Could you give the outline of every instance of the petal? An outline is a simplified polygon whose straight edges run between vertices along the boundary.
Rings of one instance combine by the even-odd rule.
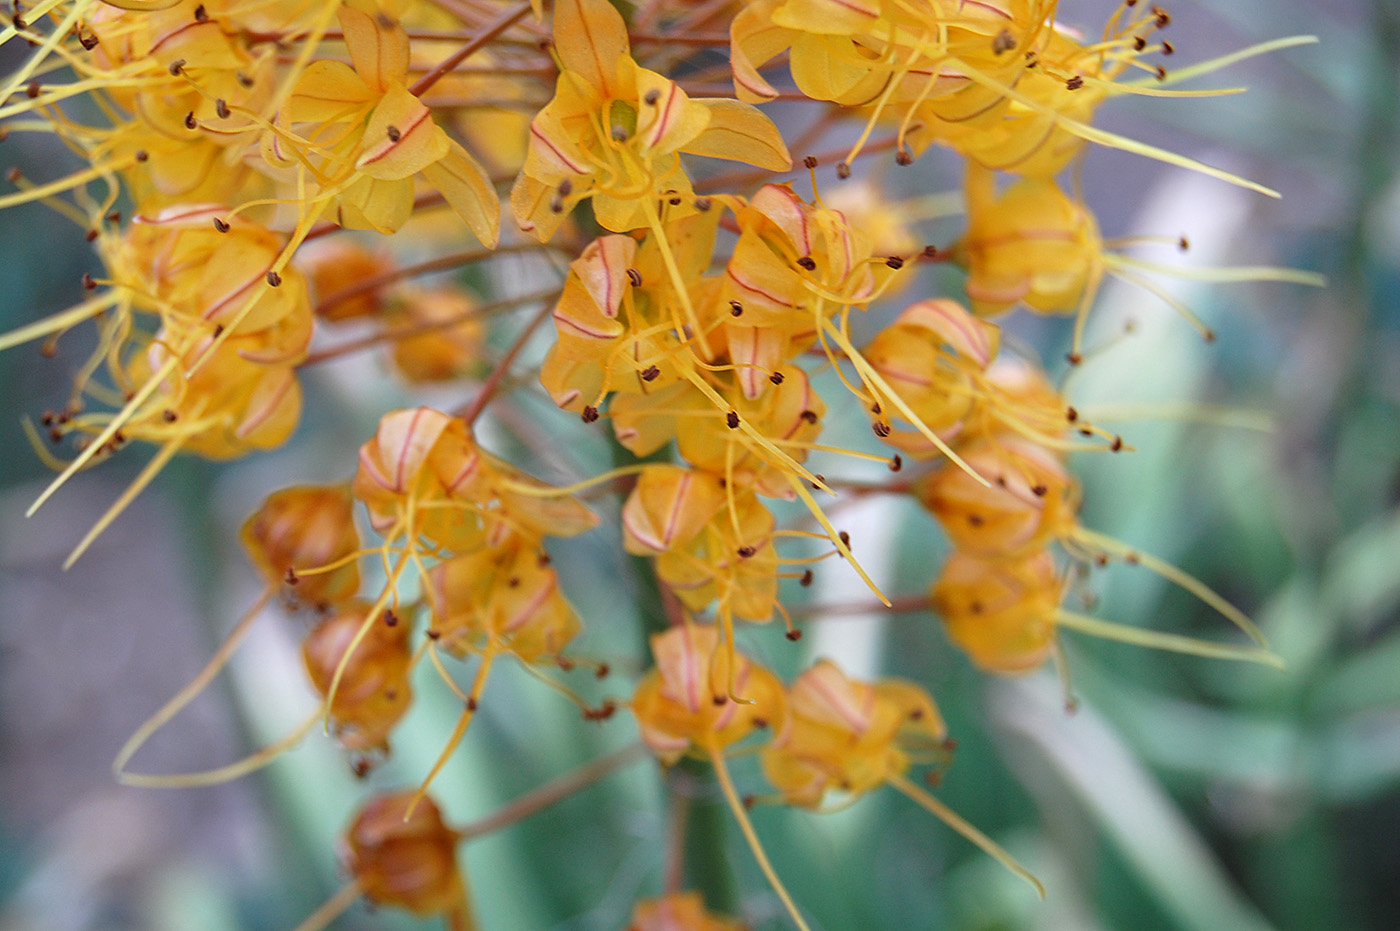
[[[449,138],[447,155],[440,160],[424,167],[423,172],[428,181],[443,195],[454,210],[467,224],[479,241],[489,248],[494,248],[499,240],[500,202],[493,185],[481,165],[459,144]]]
[[[749,104],[727,99],[705,99],[693,102],[708,108],[710,115],[709,124],[700,136],[682,148],[685,153],[740,161],[773,171],[785,171],[792,167],[791,157],[779,132],[771,120],[759,110]]]
[[[606,0],[560,0],[555,5],[554,22],[555,47],[564,70],[575,73],[592,86],[602,91],[608,96],[617,97],[619,92],[618,65],[619,59],[630,56],[630,46],[625,22],[619,12]]]
[[[448,136],[433,121],[430,109],[401,85],[389,89],[373,111],[364,134],[365,147],[356,164],[362,174],[382,180],[395,180],[407,178],[445,157],[450,149]]]
[[[402,26],[381,11],[367,12],[347,3],[340,8],[339,17],[347,47],[355,69],[369,87],[381,92],[387,91],[391,87],[404,85],[409,66],[410,54],[408,38]]]

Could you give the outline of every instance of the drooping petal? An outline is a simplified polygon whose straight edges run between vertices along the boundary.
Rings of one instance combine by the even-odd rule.
[[[710,112],[709,124],[701,135],[681,148],[685,153],[740,161],[773,171],[786,171],[792,167],[791,157],[778,129],[767,116],[751,105],[728,99],[704,99],[693,102],[707,107]]]
[[[489,248],[495,248],[499,240],[500,204],[493,185],[482,166],[458,143],[449,139],[448,153],[441,159],[424,167],[423,173],[427,179],[445,198],[454,211],[461,217],[481,243]]]

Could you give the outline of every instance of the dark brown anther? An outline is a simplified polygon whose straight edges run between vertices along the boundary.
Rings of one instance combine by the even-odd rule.
[[[1085,427],[1081,427],[1078,432],[1082,436],[1087,437],[1091,437],[1094,435],[1094,431],[1092,429]]]
[[[558,214],[564,213],[565,207],[563,198],[556,194],[555,196],[551,198],[550,205],[551,212]]]
[[[84,272],[81,280],[83,289],[88,291],[95,290],[97,286],[96,282],[88,272]]]
[[[807,155],[803,161],[804,167],[810,170],[814,169],[818,166],[819,162],[816,156],[812,155]]]
[[[1170,55],[1174,54],[1175,50],[1174,46],[1169,41],[1163,41],[1162,46],[1162,53],[1165,55]]]
[[[693,201],[693,205],[697,211],[704,213],[709,211],[712,207],[712,200],[707,197],[698,197]]]
[[[786,639],[793,642],[799,641],[802,637],[802,631],[795,629],[790,629],[785,634]]]
[[[803,256],[797,260],[796,264],[806,270],[811,271],[815,269],[816,265],[814,259],[810,256]]]
[[[573,185],[571,179],[565,178],[560,183],[557,189],[560,196],[567,197],[572,193]]]
[[[809,587],[813,583],[814,577],[813,569],[805,569],[798,583],[803,587]]]
[[[1167,77],[1167,71],[1164,67],[1159,65],[1155,70],[1155,77],[1160,81],[1164,81]]]
[[[557,656],[555,661],[559,668],[566,672],[571,671],[575,668],[576,664],[573,660],[563,655]]]
[[[722,706],[727,704],[728,700],[727,696],[721,695],[712,695],[712,704],[716,706]]]
[[[969,603],[969,612],[976,615],[984,612],[984,606],[981,601],[975,600]]]
[[[1071,352],[1067,354],[1066,358],[1069,364],[1076,366],[1082,363],[1083,357],[1079,352]]]
[[[507,587],[511,588],[515,588],[519,587],[521,581],[519,577],[513,576],[507,580]]]
[[[785,381],[784,375],[780,372],[773,372],[769,377],[770,382],[775,385],[780,385]]]
[[[201,4],[194,10],[194,16],[196,21],[202,23],[207,22],[209,18],[205,5]]]
[[[115,224],[119,224],[121,219],[121,213],[118,211],[112,211],[105,215],[105,220],[110,223]]]
[[[895,159],[896,164],[902,167],[908,166],[913,163],[913,156],[907,149],[901,148],[896,152]]]
[[[878,415],[882,414],[882,406],[877,402],[872,404],[870,409],[871,413],[878,416]]]
[[[1100,568],[1107,567],[1109,560],[1106,554],[1097,554],[1094,560],[1096,565]]]
[[[553,561],[547,552],[541,552],[537,558],[537,565],[542,568],[549,566]]]
[[[815,424],[818,420],[818,415],[814,410],[806,409],[800,415],[808,424]]]
[[[1033,494],[1038,497],[1044,497],[1048,492],[1048,487],[1043,484],[1038,484],[1030,488]]]
[[[917,721],[922,720],[925,714],[924,709],[915,708],[910,710],[909,715],[910,720]]]
[[[885,438],[892,434],[891,426],[887,423],[881,421],[877,421],[872,426],[873,431],[878,437]]]
[[[186,59],[177,59],[169,65],[168,70],[172,76],[177,76],[181,74],[186,64]]]
[[[269,270],[266,276],[267,283],[271,287],[276,288],[280,286],[282,282],[280,274],[273,270]]]
[[[1016,47],[1016,42],[1015,38],[1009,30],[1003,29],[993,38],[992,47],[994,54],[1000,55],[1012,50]]]
[[[252,88],[255,82],[251,77],[240,71],[235,73],[235,78],[242,87],[247,88]]]
[[[1121,436],[1115,435],[1115,436],[1110,446],[1111,451],[1116,452],[1121,451],[1124,445],[1123,440]]]
[[[886,260],[885,264],[890,268],[896,270],[901,269],[904,265],[905,261],[902,257],[896,256],[889,256]]]
[[[221,233],[226,233],[230,230],[230,225],[222,219],[215,217],[213,221],[214,228]]]
[[[614,141],[621,143],[626,142],[629,137],[627,132],[622,126],[617,126],[612,129],[611,135]]]
[[[660,368],[654,364],[641,371],[640,376],[645,382],[650,382],[656,379],[660,374]]]
[[[384,622],[386,626],[391,627],[397,626],[399,619],[393,610],[386,608],[384,612]]]
[[[889,460],[888,467],[890,471],[896,473],[901,471],[903,466],[902,458],[900,455],[896,454]]]
[[[981,527],[984,523],[984,518],[980,515],[975,513],[968,515],[967,520],[968,524],[973,527]]]
[[[633,287],[641,287],[643,282],[642,276],[639,270],[635,268],[628,268],[626,271],[626,276]]]
[[[183,123],[187,129],[193,130],[198,128],[198,124],[192,110],[186,114]]]
[[[843,161],[836,164],[836,173],[839,179],[845,180],[851,176],[851,168],[849,164]]]
[[[753,546],[747,545],[743,545],[737,549],[737,555],[742,559],[748,559],[755,555],[756,550]]]
[[[669,199],[668,202],[671,206],[678,206],[683,203],[683,198],[676,196]]]
[[[594,423],[599,419],[600,415],[598,409],[594,406],[588,405],[583,408],[581,415],[582,419],[585,423]]]
[[[1209,343],[1213,343],[1217,337],[1213,330],[1206,330],[1202,335],[1205,342]]]
[[[849,551],[850,547],[850,537],[849,533],[843,530],[838,533],[838,537],[841,542]]]
[[[928,244],[923,249],[922,254],[926,259],[935,260],[940,259],[940,251],[937,245],[933,244]]]
[[[1190,242],[1186,235],[1179,236],[1179,239],[1177,245],[1179,250],[1183,252],[1188,251],[1190,247]]]
[[[26,96],[30,99],[34,99],[38,97],[42,90],[42,84],[37,80],[32,80],[26,87]]]
[[[478,703],[476,697],[468,696],[466,703],[466,709],[472,712],[476,711],[478,707]]]
[[[89,230],[85,233],[84,237],[87,242],[94,242],[99,236],[99,232],[94,229],[93,230]]]
[[[8,169],[5,176],[6,179],[9,183],[16,184],[24,177],[19,167],[15,166]]]
[[[162,411],[162,417],[165,422],[170,423],[175,422],[178,418],[177,412],[168,408]]]
[[[139,149],[134,154],[135,160],[139,163],[143,163],[149,160],[149,153],[143,149]]]
[[[352,763],[352,773],[358,779],[364,779],[368,776],[374,766],[368,757],[359,757]],[[200,7],[201,11],[204,8]]]
[[[752,726],[758,729],[766,729],[769,723],[767,719],[758,717],[756,717],[751,719]]]
[[[428,638],[435,641],[439,640],[442,636],[442,632],[431,628],[424,632]]]
[[[12,20],[15,29],[18,31],[24,31],[27,27],[27,22],[21,14],[15,13]]]
[[[48,427],[54,425],[57,416],[50,410],[46,410],[42,415],[40,419],[43,426]]]
[[[610,673],[610,666],[606,663],[600,663],[595,671],[595,678],[601,680],[606,678]]]
[[[1147,42],[1145,38],[1141,36],[1134,37],[1134,50],[1140,52],[1146,48]]]
[[[41,344],[40,353],[44,358],[53,358],[56,354],[57,351],[54,343],[50,341],[46,341],[45,343]]]
[[[998,475],[995,480],[995,482],[999,487],[1003,488],[1007,488],[1007,480],[1005,475]]]
[[[299,578],[292,567],[288,567],[284,575],[284,580],[286,584],[293,586],[299,584]]]
[[[1084,80],[1082,76],[1078,75],[1074,75],[1067,80],[1065,85],[1067,89],[1072,91],[1081,89],[1084,85]]]
[[[656,105],[660,98],[660,90],[656,88],[652,88],[646,92],[643,98],[644,102],[648,105]]]
[[[392,125],[386,126],[386,135],[391,143],[398,143],[402,137],[401,131],[396,127]]]
[[[95,34],[86,35],[79,33],[79,41],[84,50],[89,51],[93,50],[99,44],[99,40]]]
[[[733,300],[729,301],[731,316],[736,317],[742,316],[743,312],[743,305],[737,300]]]
[[[757,803],[756,797],[751,794],[747,794],[741,800],[742,804],[745,810],[751,810]]]
[[[1124,557],[1126,563],[1130,565],[1138,565],[1140,561],[1140,556],[1136,553],[1131,551],[1126,553]]]
[[[52,443],[57,444],[61,442],[63,438],[63,434],[58,427],[54,427],[49,430],[49,438]]]
[[[228,119],[232,113],[226,101],[221,98],[216,100],[216,115],[221,119]]]
[[[727,415],[726,420],[727,424],[730,429],[737,429],[740,424],[740,419],[737,412],[731,410]]]
[[[1170,13],[1159,7],[1154,7],[1153,12],[1155,15],[1155,26],[1159,29],[1165,28],[1170,25],[1171,21]]]
[[[1079,417],[1079,413],[1075,407],[1071,406],[1066,408],[1066,418],[1069,423],[1073,423],[1077,421]]]

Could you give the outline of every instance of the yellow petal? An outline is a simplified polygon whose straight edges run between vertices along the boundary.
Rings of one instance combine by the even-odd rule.
[[[447,156],[450,148],[448,136],[433,122],[430,109],[401,85],[389,89],[371,115],[364,136],[365,146],[356,164],[360,173],[377,179],[396,180],[407,178]]]
[[[448,139],[448,153],[441,159],[424,167],[423,172],[428,181],[445,197],[451,207],[467,224],[477,238],[488,248],[494,248],[499,240],[500,203],[494,187],[481,165],[460,144]]]
[[[341,62],[324,60],[311,63],[298,79],[294,90],[282,112],[282,117],[287,123],[310,122],[322,123],[343,121],[351,117],[358,109],[371,101],[375,95],[360,77],[348,66]]]
[[[772,19],[776,25],[813,34],[848,36],[869,32],[881,17],[879,0],[788,0],[773,12]]]
[[[382,180],[370,177],[361,177],[342,192],[336,202],[336,223],[346,229],[371,229],[384,234],[392,234],[402,227],[412,213],[413,201],[413,179]]]
[[[402,27],[383,12],[368,12],[347,4],[339,12],[339,17],[350,56],[356,70],[368,85],[378,91],[383,92],[394,86],[404,84],[408,73],[410,52],[408,38]]]
[[[555,47],[564,70],[575,73],[588,83],[611,97],[619,97],[618,60],[630,56],[630,46],[625,23],[619,12],[606,0],[559,0],[555,7],[554,20]]]
[[[693,102],[708,108],[710,116],[708,126],[700,136],[682,148],[685,153],[740,161],[773,171],[785,171],[792,167],[791,157],[779,131],[769,118],[750,104],[728,99],[706,99]]]
[[[774,99],[779,93],[761,75],[758,68],[790,47],[798,33],[774,24],[771,17],[781,0],[761,0],[747,6],[735,16],[730,28],[731,44],[730,54],[736,94],[741,101],[756,103]]]

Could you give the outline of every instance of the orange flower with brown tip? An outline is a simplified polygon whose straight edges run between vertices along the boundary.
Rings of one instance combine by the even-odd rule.
[[[763,762],[766,777],[778,788],[785,802],[808,807],[817,807],[829,790],[857,795],[868,791],[907,771],[913,756],[925,762],[930,752],[942,752],[946,734],[945,724],[931,698],[920,688],[909,683],[894,681],[866,684],[850,679],[835,663],[823,659],[799,677],[789,691],[789,727],[764,751]]]
[[[414,794],[406,791],[375,796],[360,811],[344,836],[344,864],[353,877],[354,886],[372,903],[405,909],[419,916],[442,915],[450,931],[469,931],[474,925],[466,887],[456,857],[457,834],[445,824],[440,811],[431,798],[414,799]]]
[[[409,708],[413,696],[409,677],[412,663],[409,625],[390,612],[377,620],[361,635],[368,609],[364,604],[346,609],[317,626],[303,642],[303,659],[311,682],[321,696],[326,697],[340,669],[338,686],[330,700],[328,714],[340,743],[353,752],[387,751],[389,734]]]
[[[664,763],[672,765],[688,752],[717,753],[763,727],[781,727],[786,712],[783,686],[774,674],[734,651],[731,676],[731,651],[721,649],[719,630],[715,626],[686,623],[650,638],[656,665],[638,684],[631,706],[640,726],[643,740]],[[730,697],[731,681],[735,693],[744,699],[741,703]]]
[[[328,571],[304,573],[350,558],[359,547],[359,537],[354,524],[351,495],[347,486],[300,486],[279,490],[268,496],[261,508],[243,524],[241,538],[251,560],[269,584],[287,583],[287,593],[300,601],[311,604],[336,604],[354,596],[361,584],[357,563],[351,560]]]
[[[931,603],[943,620],[949,638],[982,669],[1000,673],[1027,672],[1041,665],[1054,649],[1055,620],[1064,587],[1051,554],[1043,550],[1018,559],[986,560],[955,551],[949,558],[930,593]]]
[[[741,922],[715,915],[706,909],[700,892],[674,892],[657,899],[638,902],[626,931],[745,931],[749,927]]]

